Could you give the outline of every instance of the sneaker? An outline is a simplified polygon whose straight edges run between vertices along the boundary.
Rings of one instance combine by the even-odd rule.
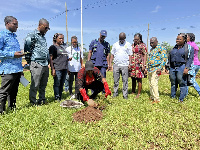
[[[70,100],[75,99],[76,95],[74,93],[70,98]]]
[[[183,103],[183,100],[179,100],[180,103]]]
[[[160,102],[160,100],[155,100],[151,103],[154,104],[156,104]]]

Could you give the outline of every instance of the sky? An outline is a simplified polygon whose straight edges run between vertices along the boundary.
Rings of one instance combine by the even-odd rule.
[[[166,41],[171,45],[175,45],[177,34],[182,32],[187,33],[194,33],[196,36],[196,42],[200,42],[200,1],[198,0],[145,0],[83,0],[83,39],[84,47],[88,50],[91,41],[99,38],[99,34],[101,30],[107,30],[108,35],[105,40],[109,42],[111,46],[118,41],[119,32],[125,32],[127,37],[126,40],[131,43],[133,42],[134,33],[141,33],[143,37],[143,42],[147,44],[148,30],[148,23],[149,25],[149,38],[154,37],[158,38],[159,43]],[[47,40],[48,47],[53,44],[52,40],[54,33],[63,33],[65,37],[65,42],[67,42],[66,29],[66,24],[65,1],[67,5],[67,12],[68,32],[69,42],[71,36],[75,35],[78,37],[78,41],[81,42],[81,0],[8,0],[1,0],[0,19],[0,31],[5,29],[4,20],[5,16],[13,16],[17,18],[19,25],[18,29],[16,33],[22,50],[24,45],[24,40],[28,33],[37,28],[39,19],[44,18],[48,20],[50,24],[50,29],[45,36]]]

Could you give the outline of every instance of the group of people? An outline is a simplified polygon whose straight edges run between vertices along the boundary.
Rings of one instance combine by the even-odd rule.
[[[195,77],[199,69],[200,63],[198,59],[198,47],[194,42],[195,38],[194,34],[190,33],[186,34],[182,33],[178,34],[174,48],[169,53],[167,58],[166,49],[159,44],[156,37],[152,37],[150,40],[150,44],[151,48],[149,53],[140,33],[135,34],[134,37],[133,44],[130,44],[126,39],[126,35],[123,31],[119,35],[119,40],[113,44],[111,51],[110,48],[110,44],[104,40],[107,36],[107,30],[101,30],[99,38],[92,41],[89,46],[88,60],[84,67],[83,62],[83,53],[78,45],[78,40],[76,36],[71,36],[71,46],[66,45],[64,42],[64,35],[61,33],[56,33],[53,38],[53,43],[48,49],[45,35],[49,29],[50,30],[48,21],[43,18],[39,20],[39,24],[37,29],[27,35],[24,45],[24,52],[20,51],[20,46],[15,33],[18,27],[18,22],[16,18],[12,16],[6,16],[4,20],[6,28],[5,30],[0,32],[0,73],[2,78],[0,92],[0,113],[5,112],[6,100],[8,100],[8,107],[12,109],[16,108],[16,99],[20,78],[23,74],[22,57],[25,56],[25,58],[30,67],[31,77],[31,83],[29,93],[29,99],[31,104],[38,105],[45,103],[45,89],[47,85],[49,74],[49,70],[48,66],[50,63],[51,73],[54,79],[54,85],[53,85],[55,100],[61,100],[64,84],[69,86],[69,94],[72,95],[73,82],[75,79],[75,94],[77,99],[87,102],[89,106],[95,106],[96,104],[94,100],[98,93],[102,92],[106,97],[111,94],[106,78],[106,71],[113,69],[114,87],[113,97],[117,97],[119,84],[120,75],[122,76],[123,86],[123,98],[128,99],[128,78],[131,77],[132,81],[132,94],[136,94],[135,98],[139,98],[142,90],[142,78],[146,78],[148,76],[150,87],[150,100],[154,103],[159,103],[160,101],[158,89],[158,84],[159,76],[163,70],[169,71],[171,84],[171,97],[175,98],[178,85],[180,88],[180,94],[179,101],[182,102],[188,92],[188,82],[200,93],[200,88],[196,82]],[[91,89],[92,95],[88,96],[88,89]],[[39,90],[39,99],[36,99],[36,95]],[[136,80],[138,86],[137,95],[136,92]],[[168,58],[168,63],[166,63]]]

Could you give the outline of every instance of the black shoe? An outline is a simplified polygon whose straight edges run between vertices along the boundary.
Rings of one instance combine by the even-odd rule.
[[[38,106],[42,105],[42,101],[39,101],[38,99],[37,103],[37,107]]]

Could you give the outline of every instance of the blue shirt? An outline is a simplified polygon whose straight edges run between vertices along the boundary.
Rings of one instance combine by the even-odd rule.
[[[91,50],[93,54],[92,53],[91,60],[93,62],[94,66],[97,66],[108,67],[107,58],[107,57],[110,52],[110,46],[108,42],[104,41],[102,43],[98,42],[100,41],[96,39],[92,41],[89,46],[89,50]]]
[[[20,46],[18,40],[16,39],[17,35],[14,33],[13,33],[6,29],[6,30],[0,32],[0,66],[0,74],[9,74],[21,72],[23,71],[22,62],[22,58],[14,58],[14,53],[18,51],[20,51]]]
[[[25,40],[24,49],[25,53],[26,51],[31,52],[30,60],[36,62],[41,65],[44,66],[48,66],[49,56],[49,52],[47,46],[46,38],[36,29],[34,32],[28,34]],[[30,61],[27,58],[25,59],[28,61]]]
[[[186,62],[185,57],[185,46],[183,46],[183,47],[179,49],[175,48],[173,48],[170,52],[170,63],[186,63],[186,66],[186,67],[190,68],[191,65],[193,61],[194,55],[194,49],[192,46],[191,49],[190,54],[188,59],[187,62]]]

